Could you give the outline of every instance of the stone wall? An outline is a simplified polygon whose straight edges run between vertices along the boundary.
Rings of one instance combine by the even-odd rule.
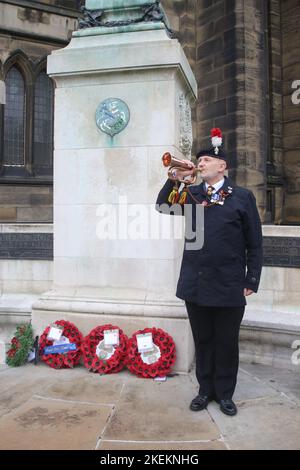
[[[172,30],[182,46],[193,72],[196,77],[196,41],[197,37],[196,26],[196,13],[198,6],[198,0],[162,0],[162,3]],[[195,105],[192,110],[192,119],[194,143],[193,148],[193,152],[194,154],[197,148],[197,108]]]
[[[267,223],[286,224],[300,223],[300,178],[298,166],[299,148],[300,105],[292,105],[292,82],[300,79],[300,62],[297,46],[299,39],[298,21],[300,16],[300,5],[298,0],[271,0],[267,3],[254,0],[162,0],[171,27],[183,47],[198,82],[199,99],[193,111],[194,151],[207,145],[210,128],[214,126],[221,127],[224,133],[224,144],[229,157],[229,174],[237,183],[252,189],[256,196],[262,220]],[[19,0],[0,4],[2,16],[0,50],[0,108],[4,98],[3,75],[3,65],[13,51],[20,49],[34,62],[48,55],[51,50],[62,47],[67,43],[76,24],[76,7],[85,2],[74,0],[66,2],[58,0],[44,0],[32,9],[32,2]],[[0,199],[5,192],[11,195],[10,204],[4,203],[0,210],[0,221],[51,221],[51,188],[21,187],[14,193],[14,186],[0,186]],[[22,190],[27,211],[23,208],[17,209]]]
[[[42,3],[48,5],[52,5],[58,7],[74,9],[78,9],[80,5],[84,3],[84,1],[80,0],[39,0],[39,3]]]
[[[227,0],[216,2],[209,0],[201,0],[198,4],[196,15],[197,44],[196,67],[196,74],[199,90],[199,97],[197,109],[197,146],[206,148],[209,144],[208,135],[211,127],[220,127],[224,132],[224,143],[226,148],[232,141],[233,134],[236,123],[232,99],[236,92],[235,43],[235,21],[234,3]],[[235,167],[233,160],[235,158],[233,152],[230,156],[231,168]]]
[[[236,1],[236,37],[237,57],[236,61],[237,73],[237,93],[235,98],[237,103],[236,111],[237,115],[237,125],[236,129],[237,141],[236,151],[237,155],[236,178],[237,183],[252,189],[256,196],[259,211],[264,222],[266,214],[266,165],[269,148],[269,104],[267,99],[268,93],[268,47],[266,31],[267,25],[267,17],[266,2],[258,2],[254,0]]]
[[[5,363],[5,352],[17,326],[24,323],[28,323],[31,319],[31,309],[33,302],[37,299],[39,295],[52,287],[53,273],[53,261],[50,259],[29,259],[28,252],[26,257],[9,256],[2,244],[2,253],[0,253],[0,364]],[[21,235],[27,236],[31,234],[50,234],[54,231],[52,224],[0,224],[0,236],[9,236],[13,240]],[[13,242],[16,250],[20,250],[20,242]]]
[[[4,111],[3,104],[5,100],[5,88],[4,81],[7,61],[18,51],[24,62],[33,70],[40,61],[44,60],[46,65],[46,57],[52,50],[64,47],[68,42],[77,24],[77,11],[62,10],[63,2],[56,1],[37,2],[36,7],[32,8],[33,2],[19,1],[0,3],[0,113]],[[52,182],[40,184],[10,184],[6,181],[0,181],[0,222],[52,222],[52,215],[53,195]],[[75,8],[76,1],[64,2],[64,7]]]
[[[270,108],[270,129],[269,142],[270,150],[268,153],[267,163],[268,205],[267,209],[269,218],[268,222],[273,220],[275,224],[283,224],[283,207],[284,185],[283,162],[282,134],[283,130],[282,86],[282,55],[281,32],[281,15],[280,8],[281,0],[272,0],[269,2],[268,21],[268,35],[269,57],[269,86]]]
[[[224,147],[227,151],[229,163],[229,174],[237,183],[252,189],[256,195],[262,218],[264,221],[265,199],[265,162],[266,152],[265,85],[265,75],[260,64],[264,63],[266,51],[264,40],[264,13],[261,6],[262,2],[222,0],[216,2],[212,0],[203,0],[198,3],[196,23],[197,27],[197,44],[196,73],[199,89],[199,97],[197,111],[197,146],[202,147],[207,146],[209,131],[212,126],[220,127],[224,134]]]
[[[0,184],[0,199],[1,203],[0,208],[0,218],[1,222],[51,222],[53,219],[53,187],[45,185],[43,186]]]
[[[195,17],[197,6],[197,0],[162,0],[162,4],[167,15],[172,30],[173,30],[181,44],[192,68],[195,74],[196,54],[196,32]]]
[[[164,0],[163,4],[175,33],[183,46],[197,79],[199,99],[193,115],[194,137],[194,150],[207,145],[210,127],[221,127],[224,132],[224,143],[229,156],[229,174],[237,183],[252,189],[256,196],[262,220],[267,223],[284,224],[300,224],[300,188],[299,157],[300,105],[293,104],[291,100],[293,81],[300,80],[300,56],[298,50],[300,35],[298,24],[300,17],[300,4],[298,0],[271,0],[267,2],[258,2],[254,0],[218,0],[178,1]]]
[[[300,104],[293,104],[291,99],[293,91],[292,86],[293,81],[300,80],[300,56],[299,52],[300,32],[299,26],[300,16],[300,4],[298,0],[286,0],[281,2],[281,20],[282,42],[282,69],[283,91],[283,154],[284,174],[286,181],[284,208],[284,222],[288,224],[300,224],[300,142],[299,138],[300,132]]]

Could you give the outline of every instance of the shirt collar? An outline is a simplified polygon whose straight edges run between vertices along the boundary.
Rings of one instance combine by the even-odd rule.
[[[210,185],[214,187],[214,189],[213,193],[217,192],[223,185],[225,181],[225,180],[223,177],[221,180],[216,183],[212,185]],[[205,184],[205,186],[206,192],[209,185],[206,181]]]

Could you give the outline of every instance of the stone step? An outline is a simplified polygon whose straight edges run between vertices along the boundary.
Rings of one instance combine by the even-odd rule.
[[[292,347],[293,343],[298,340],[300,345],[300,319],[299,315],[290,313],[247,309],[242,323],[240,335],[240,357],[242,361],[246,362],[263,364],[278,367],[292,368],[295,364],[296,356],[296,346]],[[27,294],[3,294],[0,298],[0,364],[5,363],[5,352],[10,341],[15,331],[17,325],[27,323],[31,320],[31,308],[33,303],[38,299],[39,295]]]
[[[256,363],[292,369],[297,359],[297,343],[294,342],[298,340],[300,345],[300,318],[297,314],[275,311],[253,310],[247,309],[242,324],[240,335],[240,357],[242,361],[250,363]]]

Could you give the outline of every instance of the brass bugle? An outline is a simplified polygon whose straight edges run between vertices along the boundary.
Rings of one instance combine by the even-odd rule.
[[[176,176],[176,172],[178,169],[181,170],[192,170],[188,165],[188,164],[184,162],[180,159],[173,156],[168,152],[165,152],[162,157],[162,162],[165,167],[169,167],[168,174],[168,178],[172,180],[173,181],[178,181],[185,184],[194,184],[197,178],[197,172],[200,171],[198,168],[194,167],[193,171],[191,175],[191,179],[181,179],[177,177]]]

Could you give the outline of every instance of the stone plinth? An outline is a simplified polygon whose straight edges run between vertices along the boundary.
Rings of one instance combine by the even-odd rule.
[[[174,220],[178,230],[182,227],[182,218],[157,214],[154,206],[158,192],[166,177],[166,170],[162,167],[161,156],[166,150],[177,156],[189,156],[192,143],[190,109],[196,94],[196,82],[187,60],[178,41],[169,38],[164,29],[107,34],[87,35],[94,28],[88,28],[83,35],[75,34],[70,44],[64,49],[53,52],[48,60],[48,73],[56,81],[55,110],[54,194],[54,289],[42,296],[33,306],[33,325],[38,333],[53,320],[64,318],[74,322],[84,333],[88,333],[94,326],[110,322],[121,327],[128,335],[140,328],[156,326],[165,329],[174,337],[178,348],[177,370],[188,371],[193,357],[191,333],[183,303],[174,297],[182,251],[182,239],[167,236],[163,240],[161,235],[162,225]],[[130,121],[124,130],[113,137],[102,132],[96,125],[95,116],[97,106],[107,98],[118,98],[126,103],[130,111]]]
[[[241,331],[240,340],[241,345],[240,352],[241,360],[260,363],[281,367],[289,368],[293,365],[292,356],[295,349],[294,342],[300,339],[300,271],[299,267],[278,266],[263,266],[259,292],[247,297],[247,305]],[[300,227],[265,225],[263,229],[263,235],[267,237],[282,237],[293,240],[300,238]],[[275,250],[278,259],[287,257],[289,252],[296,260],[298,257],[298,249],[294,246],[285,252],[286,248],[279,247]]]

